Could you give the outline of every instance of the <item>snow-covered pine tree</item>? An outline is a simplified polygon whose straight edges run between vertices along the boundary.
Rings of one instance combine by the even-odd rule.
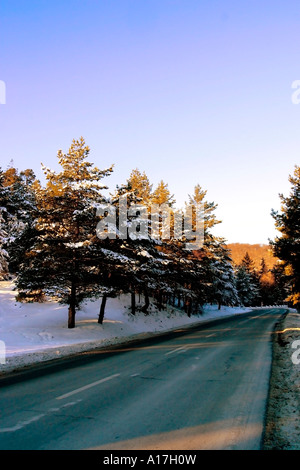
[[[15,238],[21,234],[24,228],[27,214],[26,207],[26,196],[18,170],[11,166],[3,173],[3,185],[6,189],[5,212],[4,218],[5,222],[5,227],[7,234],[7,246],[14,241]]]
[[[219,247],[223,244],[211,233],[211,229],[217,224],[221,223],[213,212],[217,209],[217,204],[206,200],[206,192],[199,184],[194,187],[194,192],[189,197],[186,207],[185,216],[187,219],[186,227],[192,228],[193,233],[197,230],[195,211],[197,212],[197,217],[202,217],[202,221],[201,230],[203,230],[203,245],[198,249],[193,251],[193,255],[197,263],[198,281],[200,286],[198,287],[199,297],[201,294],[201,304],[216,301],[214,294],[216,282],[216,275],[217,271],[214,263],[220,263],[222,250]],[[192,213],[187,210],[188,207],[193,208]]]
[[[132,170],[128,179],[127,182],[131,192],[135,195],[135,203],[140,203],[148,206],[151,198],[152,190],[152,185],[149,180],[145,172],[141,173],[141,170],[137,169]]]
[[[242,268],[243,266],[251,279],[251,283],[253,292],[257,292],[256,293],[255,297],[253,297],[252,302],[252,306],[255,306],[260,304],[260,276],[258,268],[257,270],[254,261],[251,257],[247,251],[240,264],[241,264]]]
[[[291,185],[290,195],[286,197],[282,194],[279,195],[281,202],[281,212],[272,211],[272,215],[275,221],[275,227],[280,232],[280,236],[276,237],[271,243],[274,255],[278,257],[283,263],[285,270],[286,277],[291,288],[291,293],[287,300],[300,311],[300,166],[295,165],[294,174],[289,176],[289,182]]]
[[[189,197],[188,203],[186,203],[186,206],[203,207],[204,229],[204,238],[208,234],[210,229],[222,221],[218,220],[214,212],[217,209],[218,205],[213,202],[209,202],[205,199],[207,191],[202,188],[198,183],[194,188],[194,192],[191,196],[190,194]],[[193,230],[195,230],[195,223],[193,219]]]
[[[274,286],[272,286],[271,297],[271,302],[268,304],[277,305],[282,305],[286,303],[288,298],[291,298],[292,292],[292,285],[288,269],[287,270],[284,261],[278,261],[273,267],[271,271],[272,275],[274,278]],[[294,305],[291,301],[289,305]]]
[[[156,188],[153,192],[151,196],[151,203],[161,205],[166,203],[169,207],[173,207],[175,203],[174,195],[172,195],[168,187],[168,184],[161,180],[158,184]]]
[[[0,167],[0,280],[6,279],[8,275],[8,254],[6,249],[7,241],[7,233],[5,229],[5,224],[4,215],[7,211],[6,207],[7,195],[7,191],[3,184],[3,172]]]
[[[245,306],[252,306],[256,303],[258,295],[258,290],[256,284],[254,283],[250,273],[246,270],[245,266],[241,265],[236,267],[236,287],[241,304]]]
[[[261,260],[259,268],[257,272],[257,276],[259,284],[259,296],[258,300],[260,305],[271,305],[273,302],[273,294],[275,286],[275,281],[273,276],[268,268],[264,256]]]
[[[63,170],[58,173],[44,167],[47,182],[45,187],[41,187],[36,190],[36,197],[38,216],[35,227],[38,233],[30,250],[26,252],[25,260],[22,266],[17,279],[17,286],[21,296],[25,297],[36,289],[41,289],[47,294],[54,296],[64,303],[68,304],[68,328],[74,328],[76,309],[84,298],[96,294],[99,290],[98,282],[101,269],[101,256],[98,248],[99,244],[96,233],[96,207],[105,200],[100,191],[106,187],[101,184],[101,180],[113,171],[112,167],[104,170],[100,170],[87,160],[90,150],[82,137],[78,140],[73,140],[69,150],[66,154],[58,150],[58,161]]]
[[[37,211],[35,198],[36,190],[41,186],[32,169],[26,169],[25,171],[21,171],[11,189],[10,204],[11,207],[8,208],[10,212],[10,218],[8,226],[8,230],[10,235],[9,243],[7,248],[9,255],[9,268],[11,273],[17,274],[20,265],[23,261],[25,252],[28,246],[32,244],[32,237],[34,233],[34,223]]]
[[[154,240],[159,241],[163,240],[167,243],[169,243],[172,237],[172,229],[174,222],[174,213],[173,211],[175,203],[174,195],[172,195],[168,187],[168,184],[161,180],[158,184],[156,188],[153,192],[151,196],[151,238]]]
[[[137,254],[140,250],[140,244],[142,240],[149,240],[149,222],[148,218],[149,210],[149,201],[151,190],[151,186],[145,172],[143,174],[137,169],[131,171],[131,173],[125,184],[116,187],[115,191],[111,196],[111,202],[115,209],[117,229],[116,236],[116,240],[110,240],[109,248],[112,252],[111,256],[114,256],[118,262],[112,270],[110,278],[110,282],[114,282],[116,290],[129,293],[131,294],[131,311],[134,315],[136,308],[136,304],[135,300],[136,292],[141,289],[142,282],[139,278],[137,264],[139,263]]]
[[[157,226],[162,224],[162,215],[159,211],[159,204],[166,204],[168,211],[173,203],[173,199],[166,184],[162,183],[157,189],[153,199],[152,186],[145,174],[136,169],[132,171],[126,184],[117,187],[116,191],[112,196],[112,200],[115,205],[119,230],[116,241],[110,244],[111,248],[122,256],[126,256],[130,261],[123,266],[122,288],[131,293],[132,302],[131,311],[135,313],[135,293],[144,294],[145,300],[142,310],[147,313],[150,295],[155,297],[160,310],[167,294],[171,292],[172,278],[174,271],[170,266],[174,266],[172,256],[172,248],[167,246],[171,240],[162,241],[162,232],[157,230]],[[120,228],[121,220],[119,211],[121,197],[126,201],[126,216],[125,228]],[[156,231],[152,231],[155,222]],[[157,213],[153,214],[153,207]]]
[[[229,306],[235,306],[241,304],[236,286],[236,282],[232,259],[231,259],[229,250],[226,245],[225,240],[221,238],[214,238],[214,245],[213,256],[211,259],[212,281],[212,301],[217,301],[219,310],[222,305]]]
[[[244,267],[249,274],[252,275],[256,274],[255,264],[253,260],[250,256],[248,252],[246,252],[241,262],[241,265],[244,266]]]
[[[1,173],[0,181],[0,203],[2,210],[2,222],[3,228],[6,234],[4,246],[8,253],[9,259],[9,269],[11,273],[15,273],[19,263],[22,259],[23,250],[19,239],[23,236],[23,233],[32,222],[34,217],[35,207],[35,187],[39,184],[32,170],[28,169],[19,173],[17,169],[11,166],[6,171]]]
[[[2,216],[2,211],[0,207],[0,280],[5,280],[7,279],[9,275],[8,258],[9,256],[7,250],[4,248],[6,244],[7,234],[4,229],[4,220]]]

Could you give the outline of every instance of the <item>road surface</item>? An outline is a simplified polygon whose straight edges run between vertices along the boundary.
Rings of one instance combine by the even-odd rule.
[[[272,308],[259,310],[203,325],[193,329],[179,330],[174,335],[131,346],[105,354],[101,352],[95,353],[91,361],[80,361],[75,365],[13,384],[0,383],[0,449],[69,449],[185,450],[218,449],[260,449],[263,432],[271,363],[271,338],[274,326],[285,310]]]

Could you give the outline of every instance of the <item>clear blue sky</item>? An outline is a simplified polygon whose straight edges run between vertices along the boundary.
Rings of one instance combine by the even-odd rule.
[[[270,209],[280,207],[278,192],[289,193],[288,176],[299,162],[300,150],[300,106],[292,103],[292,81],[300,79],[300,14],[299,1],[215,0],[2,0],[0,7],[0,79],[6,83],[6,105],[0,105],[0,165],[5,169],[12,158],[18,169],[33,168],[37,176],[42,179],[40,162],[57,170],[57,149],[67,151],[73,138],[84,137],[91,150],[91,159],[100,169],[115,164],[115,172],[106,181],[111,190],[125,182],[134,167],[145,171],[154,186],[163,178],[181,207],[198,182],[207,192],[207,199],[218,204],[217,216],[224,222],[214,231],[232,242],[266,243],[276,235]]]

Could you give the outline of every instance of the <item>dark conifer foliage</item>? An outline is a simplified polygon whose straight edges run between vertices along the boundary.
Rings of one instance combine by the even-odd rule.
[[[275,221],[275,226],[281,235],[277,237],[271,243],[274,253],[281,261],[284,268],[285,276],[289,286],[290,293],[288,299],[296,308],[300,309],[300,167],[295,165],[294,174],[289,176],[289,181],[291,185],[291,190],[289,196],[279,195],[281,202],[281,212],[272,211],[272,215]]]
[[[95,233],[97,204],[103,203],[104,199],[100,191],[105,188],[100,182],[103,178],[112,172],[112,168],[101,170],[91,164],[87,159],[90,151],[83,138],[73,141],[67,155],[59,150],[58,157],[62,170],[59,174],[44,167],[47,183],[45,188],[39,187],[36,191],[36,198],[37,212],[34,227],[35,232],[32,245],[26,252],[16,283],[19,291],[20,298],[29,298],[36,293],[39,297],[43,294],[54,296],[64,303],[68,304],[68,327],[72,329],[75,325],[75,313],[83,299],[99,292],[98,284],[100,265],[99,260],[103,258],[94,247],[98,241]]]

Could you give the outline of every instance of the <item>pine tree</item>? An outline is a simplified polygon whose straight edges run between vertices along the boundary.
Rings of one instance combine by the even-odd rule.
[[[0,167],[0,280],[6,279],[8,275],[8,253],[6,249],[8,236],[7,232],[5,228],[5,221],[4,217],[6,216],[7,210],[6,206],[7,204],[7,189],[4,185],[4,174],[2,169]]]
[[[253,260],[250,256],[248,252],[246,252],[246,253],[240,264],[245,270],[249,276],[251,281],[251,288],[253,296],[252,297],[252,306],[254,306],[259,305],[260,301],[259,296],[260,287],[259,274],[256,269],[255,264]]]
[[[247,251],[244,257],[241,262],[241,264],[250,275],[254,275],[255,271],[255,264],[251,257],[250,256],[248,252]]]
[[[291,293],[287,300],[291,302],[299,311],[300,307],[300,167],[295,165],[294,174],[289,176],[289,181],[291,185],[291,190],[289,196],[285,197],[281,194],[279,195],[281,202],[281,213],[272,210],[272,215],[275,221],[275,225],[281,236],[275,238],[271,243],[273,249],[274,255],[283,261],[284,266],[287,278],[291,288]]]
[[[259,303],[262,305],[271,305],[274,303],[275,299],[274,295],[275,283],[274,277],[268,268],[268,267],[264,258],[262,258],[259,269],[257,273],[258,280],[259,284]]]
[[[2,187],[5,193],[2,204],[5,208],[4,219],[5,228],[7,233],[7,237],[8,249],[15,239],[20,236],[26,225],[32,221],[32,214],[35,209],[35,187],[39,185],[34,173],[31,169],[28,169],[19,173],[16,168],[11,167],[2,174]]]
[[[258,291],[257,286],[253,282],[253,280],[250,274],[244,266],[241,265],[237,267],[236,274],[236,287],[239,298],[243,306],[253,306],[257,299]]]
[[[199,184],[194,187],[194,193],[191,195],[189,195],[189,200],[187,205],[202,207],[203,211],[204,225],[205,236],[209,231],[212,227],[222,222],[218,220],[214,212],[217,209],[218,205],[213,202],[208,202],[205,197],[208,191],[204,190]]]
[[[68,304],[68,328],[74,328],[76,310],[84,298],[92,295],[99,291],[98,281],[101,273],[101,260],[105,258],[96,235],[96,207],[105,200],[100,191],[107,187],[100,184],[102,178],[112,173],[112,167],[104,170],[100,170],[87,160],[90,150],[82,137],[78,140],[74,139],[67,154],[58,150],[58,158],[62,171],[58,173],[44,167],[47,183],[45,188],[40,187],[36,190],[37,218],[35,225],[36,235],[33,239],[33,244],[27,252],[17,279],[17,285],[21,297],[25,298],[33,292],[42,290],[46,294],[54,296],[64,303]]]
[[[144,292],[145,298],[144,310],[146,313],[149,306],[149,299],[150,283],[153,288],[154,283],[153,281],[156,275],[150,262],[157,253],[153,247],[156,243],[151,240],[150,220],[151,206],[150,208],[152,186],[144,171],[143,175],[138,169],[134,169],[131,173],[125,184],[117,187],[115,192],[111,196],[111,201],[115,209],[115,216],[118,229],[116,232],[115,240],[110,241],[109,249],[113,252],[113,256],[117,256],[119,260],[128,260],[124,263],[118,264],[118,272],[112,267],[112,276],[110,276],[110,283],[114,282],[115,290],[126,292],[131,294],[131,313],[135,313],[137,307],[135,299],[136,293]]]
[[[14,166],[13,160],[11,160],[9,165],[7,169],[3,174],[3,185],[7,187],[13,186],[13,185],[19,181],[19,176],[18,171]]]
[[[168,188],[168,184],[161,180],[156,188],[153,192],[151,198],[151,203],[154,204],[161,205],[165,204],[170,207],[173,207],[175,203],[174,195],[172,195]]]
[[[5,231],[3,227],[4,223],[4,220],[2,216],[2,211],[0,211],[0,280],[5,280],[7,279],[9,275],[8,258],[9,256],[7,250],[4,248],[6,244],[7,233]]]
[[[259,278],[260,280],[266,276],[267,276],[268,270],[268,268],[266,262],[264,258],[262,258],[261,261],[260,265],[259,274],[258,272]]]
[[[116,222],[118,229],[118,237],[125,239],[131,238],[148,239],[150,235],[150,216],[151,210],[150,206],[152,185],[150,183],[144,171],[143,174],[137,169],[131,171],[131,173],[126,183],[116,187],[115,192],[111,196],[111,202],[114,206],[116,210]]]
[[[240,301],[236,285],[235,275],[232,260],[230,256],[230,252],[226,245],[225,240],[220,238],[214,238],[214,244],[213,257],[211,258],[212,284],[212,288],[211,301],[217,300],[219,310],[222,305],[231,306],[239,305]]]
[[[269,303],[275,305],[273,304],[281,305],[285,304],[287,300],[292,294],[292,288],[288,274],[284,262],[280,261],[272,268],[272,275],[274,278],[274,285],[272,286],[271,295],[272,302]]]
[[[148,206],[151,198],[152,186],[145,172],[141,173],[136,167],[131,173],[129,178],[127,182],[129,188],[134,194],[136,199],[135,202]]]
[[[215,225],[221,223],[213,212],[217,209],[217,205],[213,202],[209,202],[205,199],[207,191],[203,190],[199,184],[194,187],[194,191],[192,195],[189,195],[189,200],[185,203],[184,226],[184,234],[187,240],[192,240],[194,236],[196,244],[200,245],[202,244],[206,245],[205,249],[207,250],[211,241],[213,242],[214,238],[210,231]],[[198,231],[198,243],[196,235]]]
[[[148,224],[147,220],[148,208],[147,206],[150,187],[149,181],[144,172],[143,176],[138,169],[132,171],[129,178],[125,184],[118,186],[112,196],[111,202],[115,209],[115,217],[117,228],[115,239],[110,241],[109,248],[112,254],[119,262],[111,268],[109,282],[114,284],[115,291],[121,291],[131,294],[131,313],[135,315],[136,309],[136,303],[135,299],[136,291],[140,288],[141,282],[138,275],[137,260],[137,254],[140,248],[140,243],[142,239],[148,239]]]

